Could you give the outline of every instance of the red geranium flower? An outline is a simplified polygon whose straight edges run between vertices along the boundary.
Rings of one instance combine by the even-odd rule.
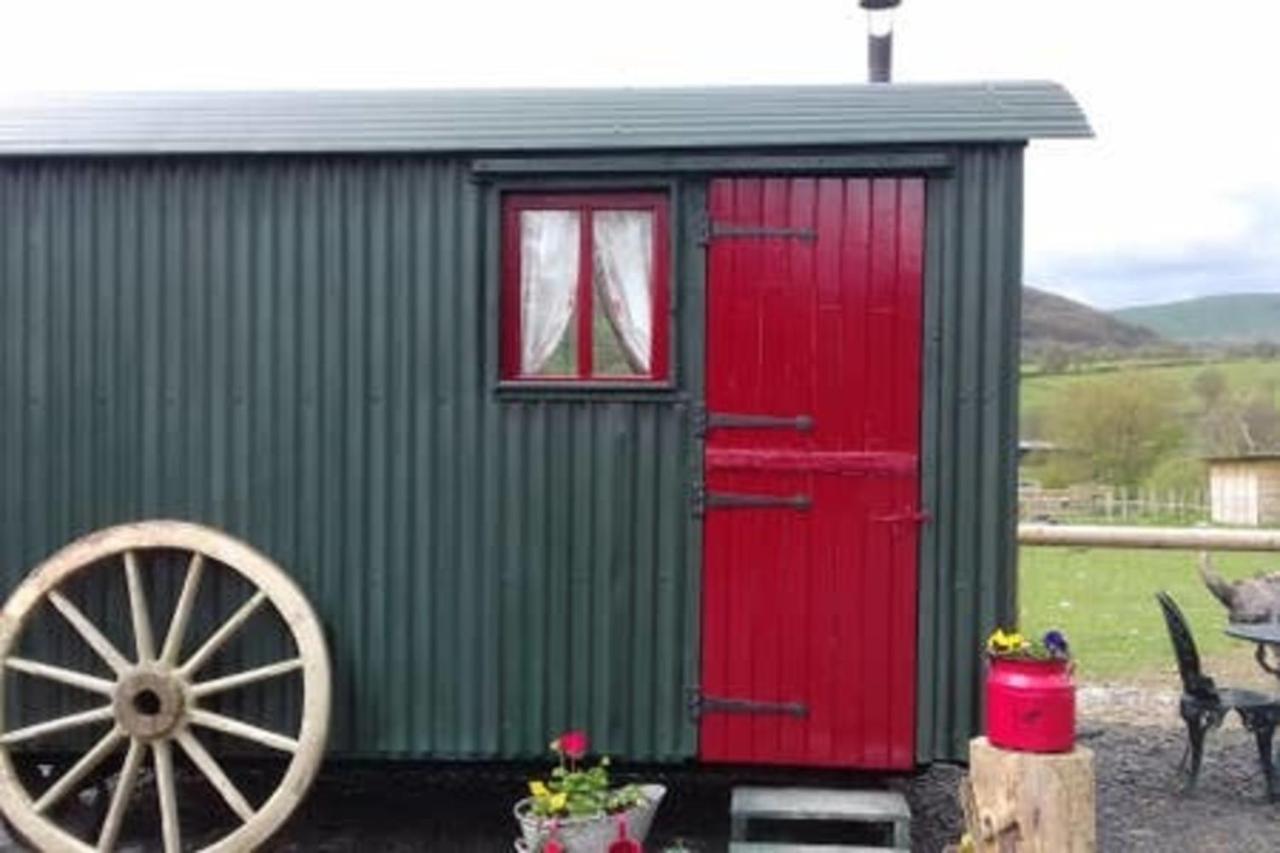
[[[568,757],[574,760],[581,760],[588,752],[588,738],[585,732],[577,730],[564,733],[558,740],[560,750]]]

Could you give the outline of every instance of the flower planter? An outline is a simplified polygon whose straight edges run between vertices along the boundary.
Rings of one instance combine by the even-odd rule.
[[[1045,753],[1069,752],[1074,748],[1075,728],[1075,691],[1070,662],[1065,660],[1010,659],[996,657],[990,659],[987,680],[987,737],[992,744],[1008,750]]]
[[[516,846],[532,853],[539,853],[543,844],[550,836],[554,825],[557,838],[569,853],[606,853],[610,843],[618,838],[619,814],[598,817],[549,819],[534,816],[530,813],[533,797],[520,800],[514,807],[514,814],[521,827],[523,847]],[[620,814],[625,817],[630,838],[642,843],[649,832],[656,811],[666,792],[665,786],[656,784],[640,785],[647,802]]]

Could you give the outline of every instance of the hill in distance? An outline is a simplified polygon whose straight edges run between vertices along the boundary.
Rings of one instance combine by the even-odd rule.
[[[1280,294],[1272,293],[1216,295],[1156,305],[1132,307],[1113,311],[1111,316],[1121,321],[1145,327],[1168,339],[1188,343],[1238,344],[1260,342],[1280,342]]]
[[[1117,318],[1065,297],[1031,287],[1024,287],[1022,315],[1022,349],[1024,357],[1032,357],[1052,347],[1059,347],[1071,350],[1097,350],[1104,349],[1121,352],[1157,346],[1167,343],[1155,331]]]

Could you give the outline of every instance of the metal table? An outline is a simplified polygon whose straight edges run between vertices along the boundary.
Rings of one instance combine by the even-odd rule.
[[[1270,674],[1280,678],[1280,667],[1269,662],[1267,658],[1267,648],[1272,649],[1277,658],[1280,659],[1280,622],[1271,621],[1258,623],[1229,623],[1224,631],[1228,636],[1256,643],[1255,658],[1261,667]]]
[[[1267,649],[1272,650],[1273,657],[1280,662],[1280,622],[1271,621],[1256,623],[1229,622],[1224,631],[1228,636],[1256,643],[1255,658],[1261,668],[1272,675],[1280,678],[1280,666],[1268,662]],[[1259,754],[1267,784],[1268,798],[1273,802],[1280,800],[1271,752],[1272,733],[1280,720],[1280,704],[1273,703],[1257,709],[1252,719],[1242,715],[1242,720],[1258,740]]]

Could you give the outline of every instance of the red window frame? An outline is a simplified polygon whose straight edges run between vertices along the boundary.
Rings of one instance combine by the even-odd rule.
[[[500,326],[501,352],[501,376],[504,381],[527,383],[579,383],[585,381],[626,385],[667,383],[669,367],[669,248],[668,199],[664,192],[598,192],[584,193],[512,193],[504,195],[502,213],[502,292]],[[596,211],[652,211],[654,227],[653,241],[652,328],[650,368],[649,374],[611,375],[593,373],[592,319],[594,315],[593,216]],[[521,212],[541,210],[574,211],[579,212],[580,240],[576,324],[578,367],[576,375],[522,374],[520,367],[521,339],[521,312],[520,308],[521,254],[520,216]]]

